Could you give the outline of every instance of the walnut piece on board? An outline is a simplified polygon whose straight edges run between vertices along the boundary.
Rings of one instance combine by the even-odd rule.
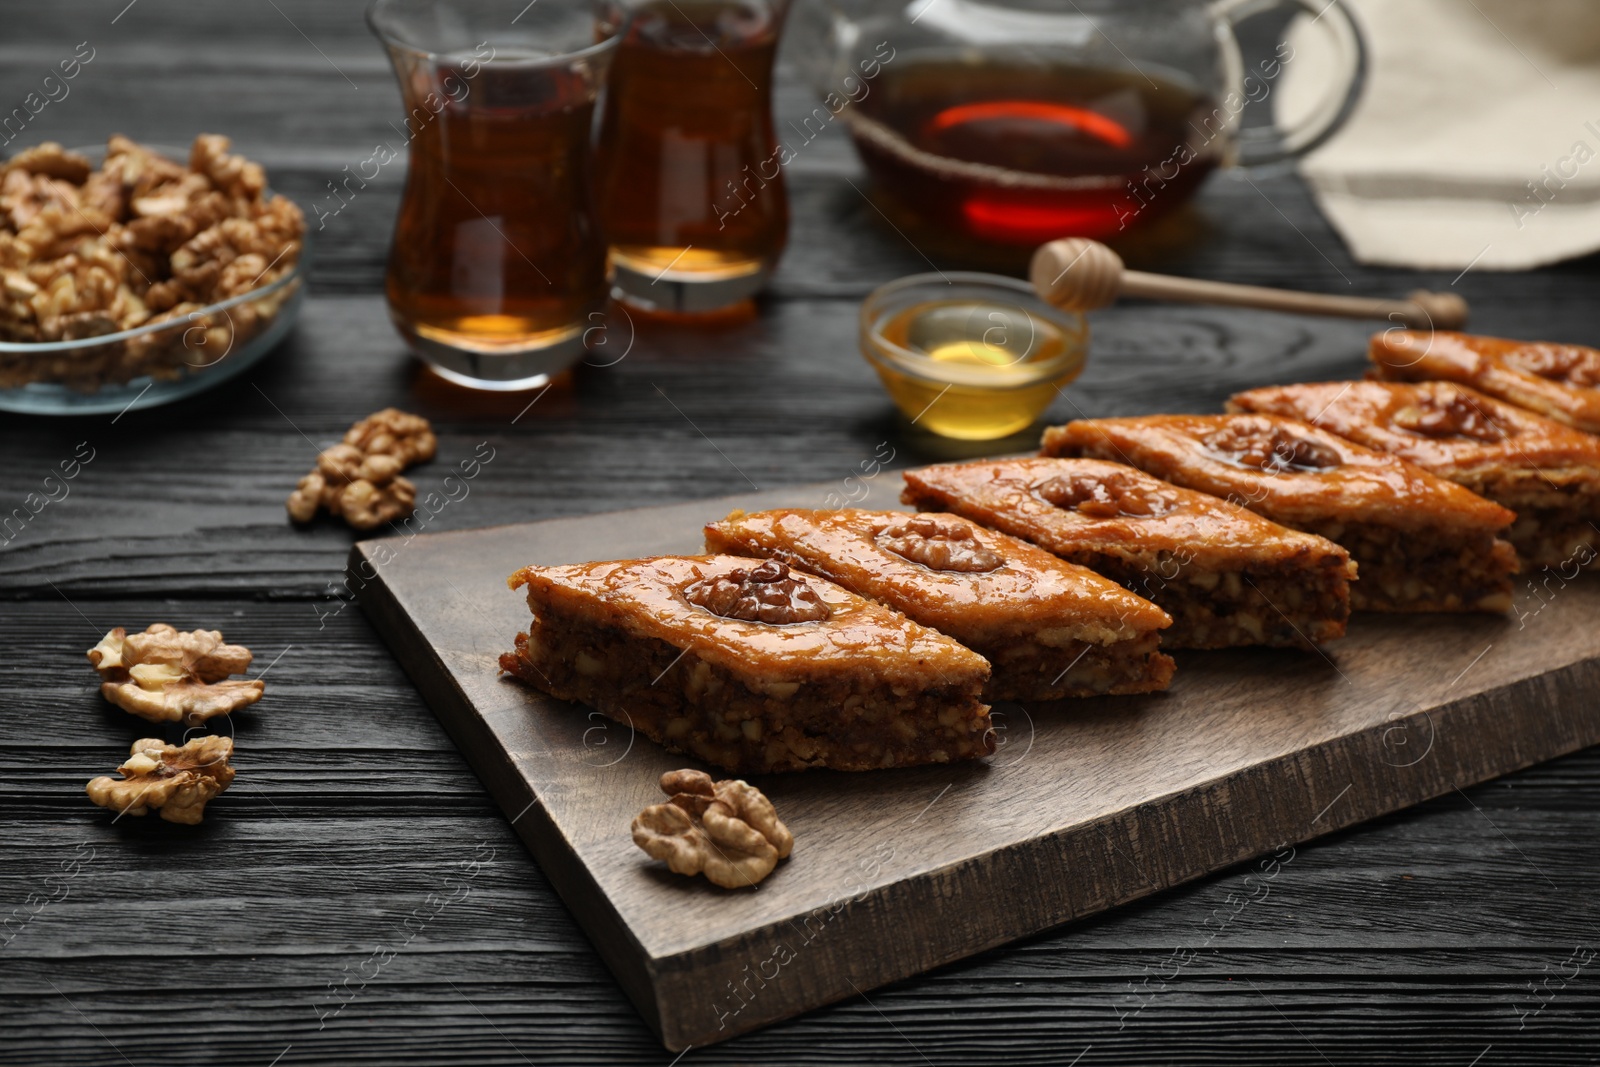
[[[648,807],[632,822],[633,841],[651,857],[665,861],[673,872],[686,875],[704,874],[711,882],[726,889],[753,886],[772,872],[778,861],[792,854],[793,836],[778,818],[773,805],[760,791],[741,780],[714,781],[705,772],[687,769],[665,773],[659,782],[670,801]]]

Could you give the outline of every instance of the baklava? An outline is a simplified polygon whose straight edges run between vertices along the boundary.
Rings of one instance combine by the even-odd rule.
[[[582,702],[667,747],[739,774],[825,767],[851,771],[947,762],[988,755],[996,746],[987,707],[979,697],[989,676],[989,663],[954,640],[881,605],[778,562],[711,555],[523,568],[509,578],[511,588],[525,587],[534,622],[499,661],[504,670],[557,698]]]
[[[1369,381],[1293,385],[1255,389],[1231,398],[1230,410],[1282,415],[1306,420],[1363,446],[1397,456],[1513,510],[1518,516],[1507,536],[1526,565],[1561,565],[1573,560],[1593,561],[1600,528],[1600,438],[1446,380],[1412,383]]]
[[[1343,635],[1348,617],[1350,581],[1356,575],[1346,550],[1322,538],[1291,530],[1217,498],[1171,485],[1125,465],[1090,459],[1027,458],[940,465],[905,473],[904,501],[922,508],[953,512],[1032,543],[1072,563],[1092,569],[1160,607],[1172,617],[1173,625],[1161,634],[1164,648],[1211,648],[1252,645],[1308,648]]]
[[[1174,661],[1158,650],[1159,632],[1172,622],[1163,610],[1092,571],[1068,563],[1038,547],[953,515],[838,509],[737,512],[705,529],[707,551],[776,559],[896,609],[917,622],[946,633],[989,660],[992,672],[984,699],[1024,701],[1157,691],[1169,686]]]
[[[1393,330],[1374,335],[1368,348],[1375,378],[1394,380],[1447,380],[1454,381],[1586,432],[1600,433],[1600,350],[1578,345],[1522,341],[1442,331]]]
[[[1231,500],[1277,522],[1325,537],[1344,546],[1360,570],[1351,592],[1352,608],[1383,611],[1506,611],[1511,603],[1511,576],[1519,569],[1516,553],[1502,535],[1516,518],[1513,512],[1399,458],[1362,447],[1307,423],[1275,415],[1236,414],[1208,416],[1173,415],[1077,421],[1045,431],[1044,454],[1116,458],[1174,483]]]

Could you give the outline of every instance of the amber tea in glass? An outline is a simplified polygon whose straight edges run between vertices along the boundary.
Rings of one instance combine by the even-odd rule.
[[[772,119],[772,71],[786,0],[606,0],[600,6],[600,34],[615,34],[618,43],[607,88],[598,151],[600,212],[609,242],[614,291],[636,306],[682,312],[710,311],[743,301],[760,288],[784,247],[789,213]]]
[[[368,16],[390,53],[408,113],[401,130],[409,145],[409,170],[389,257],[385,292],[394,322],[413,348],[447,378],[476,388],[517,389],[541,384],[583,357],[585,334],[601,323],[606,294],[604,242],[592,203],[591,135],[594,106],[615,41],[595,40],[591,10],[583,4],[541,0],[512,24],[502,4],[379,0]]]

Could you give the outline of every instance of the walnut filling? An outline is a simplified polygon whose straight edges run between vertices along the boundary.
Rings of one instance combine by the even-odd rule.
[[[877,537],[877,543],[889,552],[933,570],[978,573],[993,571],[1004,565],[1001,556],[981,543],[967,524],[928,516],[917,516],[904,523],[886,528]]]
[[[736,568],[722,575],[703,578],[686,586],[682,594],[691,603],[720,617],[779,625],[826,620],[832,612],[805,582],[791,575],[787,564],[774,560],[768,560],[753,568]]]
[[[1217,648],[1244,645],[1305,648],[1344,635],[1350,605],[1342,566],[1259,568],[1220,571],[1182,563],[1178,556],[1123,559],[1096,554],[1068,559],[1090,567],[1163,608],[1173,619],[1173,625],[1160,633],[1164,648]]]
[[[1337,452],[1326,444],[1301,435],[1284,426],[1264,420],[1239,419],[1203,438],[1201,443],[1215,457],[1231,464],[1275,473],[1288,472],[1312,472],[1338,467],[1342,462]]]
[[[1428,528],[1403,532],[1388,526],[1330,521],[1301,527],[1345,546],[1359,567],[1359,581],[1351,585],[1351,604],[1357,610],[1394,611],[1506,611],[1511,605],[1510,577],[1517,569],[1516,553],[1510,544],[1487,533],[1471,535]]]
[[[1139,517],[1159,517],[1169,513],[1177,507],[1177,497],[1153,489],[1132,479],[1118,475],[1104,476],[1074,474],[1054,477],[1036,486],[1034,492],[1037,497],[1059,508],[1076,511],[1090,518]]]
[[[536,615],[529,634],[518,635],[516,654],[502,657],[501,665],[532,684],[563,699],[583,702],[672,750],[684,752],[740,774],[824,767],[851,771],[940,762],[986,755],[994,751],[987,708],[979,702],[980,680],[928,677],[920,690],[891,684],[865,671],[808,681],[744,678],[663,641],[637,638],[613,627]]]
[[[1495,422],[1476,404],[1459,392],[1452,392],[1446,401],[1434,395],[1423,395],[1417,404],[1402,408],[1395,412],[1392,420],[1395,426],[1419,435],[1437,438],[1444,437],[1466,437],[1488,442],[1503,441],[1509,436],[1506,430]]]
[[[1505,353],[1504,360],[1508,365],[1539,377],[1582,388],[1600,387],[1600,352],[1573,346],[1542,344],[1529,344]]]
[[[1102,646],[1075,639],[1056,640],[1056,635],[1046,631],[1019,634],[971,646],[991,661],[994,669],[984,695],[987,701],[1053,700],[1062,698],[1145,693],[1163,690],[1169,685],[1176,664],[1159,650],[1160,632],[1151,631],[1130,639]]]
[[[1576,558],[1584,560],[1581,566],[1588,566],[1595,561],[1596,546],[1600,543],[1600,538],[1591,522],[1596,506],[1592,500],[1580,499],[1568,505],[1552,507],[1526,506],[1501,500],[1517,512],[1518,518],[1506,535],[1525,564],[1532,566],[1558,566]]]

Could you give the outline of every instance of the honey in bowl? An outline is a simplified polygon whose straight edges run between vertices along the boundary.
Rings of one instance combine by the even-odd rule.
[[[1085,69],[998,59],[931,56],[899,65],[886,65],[871,92],[844,114],[862,158],[889,204],[904,221],[919,229],[959,233],[987,243],[1034,245],[1066,235],[1105,237],[1180,204],[1222,160],[1224,139],[1215,135],[1214,102],[1197,91],[1155,74]]]
[[[1048,408],[1061,387],[1081,373],[1087,351],[1087,329],[1082,317],[1046,306],[1021,281],[994,275],[950,273],[913,276],[880,288],[864,303],[861,316],[861,340],[864,357],[873,365],[894,403],[914,424],[946,437],[969,440],[992,440],[1026,429]]]

